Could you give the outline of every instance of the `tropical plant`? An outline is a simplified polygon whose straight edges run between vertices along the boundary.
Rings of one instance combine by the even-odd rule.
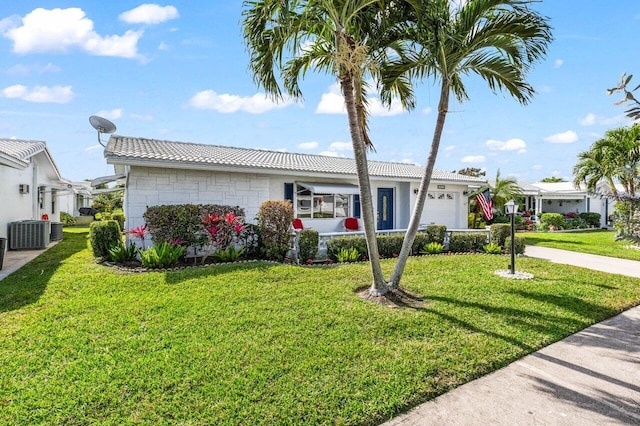
[[[406,34],[415,44],[416,50],[398,58],[385,71],[383,101],[390,102],[389,94],[397,92],[398,80],[405,82],[412,78],[432,78],[440,83],[437,120],[416,202],[402,249],[391,278],[391,285],[398,286],[419,225],[432,175],[449,106],[451,93],[460,102],[468,99],[468,93],[462,78],[473,73],[485,80],[492,91],[505,91],[522,104],[528,103],[534,93],[533,87],[525,80],[533,64],[544,57],[552,37],[548,19],[530,8],[530,0],[470,0],[463,2],[455,2],[448,0],[418,1],[421,7],[420,13],[409,17],[411,24]]]
[[[229,246],[228,248],[216,252],[211,256],[218,262],[234,262],[238,260],[244,253],[244,247],[237,248],[233,246]]]
[[[423,252],[427,254],[439,254],[443,252],[444,247],[442,244],[435,242],[430,242],[423,247]]]
[[[336,255],[337,261],[342,263],[343,262],[355,262],[359,259],[360,255],[357,249],[355,248],[342,248]]]
[[[558,213],[543,213],[540,217],[540,224],[543,229],[550,230],[558,230],[563,229],[566,225],[565,220],[562,214]]]
[[[397,40],[399,34],[395,18],[400,16],[407,2],[384,0],[352,0],[348,1],[304,0],[254,0],[244,2],[243,21],[244,37],[250,53],[250,66],[256,83],[276,98],[284,98],[277,74],[281,77],[286,94],[295,98],[302,97],[299,81],[309,69],[333,75],[338,81],[345,103],[358,178],[360,193],[361,211],[373,279],[370,294],[374,296],[382,295],[388,291],[379,260],[375,231],[372,194],[367,163],[367,149],[372,148],[372,144],[367,134],[367,77],[379,78],[380,63],[403,47]],[[397,88],[403,85],[394,83],[390,87]]]
[[[185,250],[184,247],[165,242],[161,242],[139,253],[143,267],[155,269],[162,268],[167,268],[175,266],[183,255]]]
[[[607,131],[604,137],[596,141],[588,150],[578,154],[578,161],[573,170],[574,177],[573,184],[577,189],[583,183],[589,192],[598,192],[598,184],[603,180],[607,182],[613,197],[619,198],[619,194],[616,188],[616,182],[621,184],[626,196],[635,197],[636,188],[640,188],[640,125],[635,125],[631,127],[623,127]]]
[[[501,246],[494,243],[490,243],[488,244],[483,246],[483,249],[485,253],[490,254],[502,254],[502,248]]]
[[[146,224],[145,224],[134,228],[126,232],[129,234],[129,235],[139,239],[141,241],[142,249],[143,250],[145,250],[145,239],[148,232],[148,228]]]
[[[540,182],[547,183],[555,183],[564,182],[566,181],[562,178],[554,176],[550,176],[552,177],[547,177],[540,180]]]
[[[139,255],[140,250],[138,248],[135,243],[131,243],[127,248],[124,244],[120,243],[113,246],[109,248],[108,253],[109,253],[108,257],[112,262],[121,263],[129,262],[137,260]]]
[[[622,73],[620,84],[610,89],[607,89],[608,94],[610,95],[617,92],[623,92],[625,96],[623,99],[615,103],[617,105],[627,102],[629,107],[629,109],[625,111],[628,117],[634,120],[640,119],[640,101],[633,96],[633,92],[640,88],[640,84],[631,90],[627,90],[627,86],[630,82],[633,76],[632,75],[626,76],[626,73]]]

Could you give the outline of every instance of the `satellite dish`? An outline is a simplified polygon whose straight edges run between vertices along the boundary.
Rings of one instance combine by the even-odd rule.
[[[97,130],[98,134],[98,141],[101,146],[105,147],[105,144],[101,141],[100,136],[101,133],[110,134],[115,132],[116,128],[115,124],[110,121],[109,120],[99,116],[90,116],[89,119],[90,124]]]

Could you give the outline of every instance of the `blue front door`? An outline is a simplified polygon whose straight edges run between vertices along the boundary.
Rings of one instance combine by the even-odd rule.
[[[393,229],[394,225],[393,214],[393,188],[378,188],[378,201],[377,228],[378,230]]]

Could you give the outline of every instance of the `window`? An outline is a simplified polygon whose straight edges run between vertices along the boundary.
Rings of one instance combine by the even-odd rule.
[[[315,193],[301,185],[297,185],[296,204],[296,217],[301,218],[337,218],[350,216],[350,195],[346,194],[325,194]]]
[[[45,201],[45,188],[44,186],[40,186],[38,189],[38,195],[39,207],[41,210],[44,209]]]

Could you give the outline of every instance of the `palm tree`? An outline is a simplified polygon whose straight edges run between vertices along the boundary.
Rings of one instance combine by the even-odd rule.
[[[397,78],[432,78],[440,83],[440,95],[437,120],[424,171],[419,188],[417,199],[399,257],[391,277],[391,286],[398,286],[418,228],[436,159],[452,93],[460,103],[469,98],[462,78],[469,74],[476,74],[485,80],[493,92],[505,91],[522,104],[527,104],[534,93],[532,86],[526,82],[526,77],[533,64],[545,56],[548,45],[552,39],[551,30],[546,18],[529,8],[529,0],[469,0],[465,2],[453,2],[449,0],[423,0],[418,2],[422,7],[421,13],[411,17],[413,24],[408,35],[415,44],[415,52],[401,57],[388,68],[383,82],[389,93],[394,93],[393,86]],[[383,100],[390,102],[386,95]]]
[[[578,161],[573,170],[574,177],[573,184],[577,187],[584,183],[588,191],[596,192],[598,183],[603,180],[607,182],[614,197],[618,198],[619,194],[615,186],[616,182],[621,184],[627,196],[635,197],[636,190],[640,187],[640,125],[635,125],[629,128],[623,127],[607,131],[604,137],[596,141],[589,150],[578,154]]]
[[[516,178],[501,178],[499,168],[497,171],[494,185],[490,189],[492,196],[493,206],[503,214],[504,214],[504,206],[510,199],[518,200],[522,198],[523,194],[522,188],[518,184]]]
[[[392,17],[398,13],[393,1],[371,0],[253,0],[244,2],[243,21],[244,37],[251,56],[250,66],[256,83],[277,99],[284,97],[276,73],[280,74],[286,94],[295,98],[302,98],[299,81],[309,69],[332,74],[337,78],[345,101],[359,184],[362,216],[373,278],[370,294],[375,297],[385,294],[389,289],[382,273],[375,232],[375,222],[366,151],[373,146],[367,135],[366,77],[378,77],[380,66],[386,57],[402,47],[395,40],[394,34],[400,33],[393,28]],[[394,87],[397,92],[402,92],[400,79]]]

